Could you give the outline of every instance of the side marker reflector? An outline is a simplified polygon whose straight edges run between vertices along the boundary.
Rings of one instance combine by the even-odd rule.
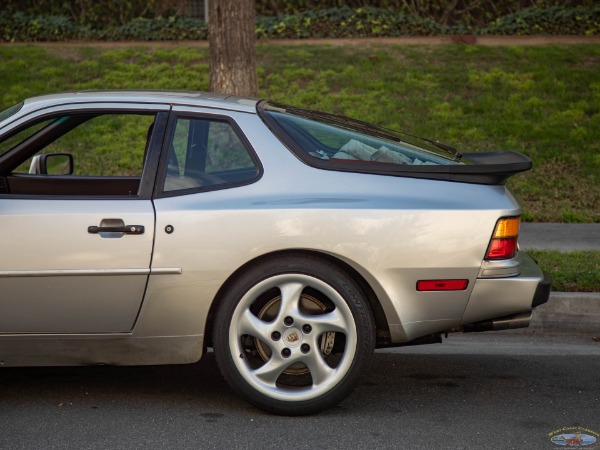
[[[465,290],[468,285],[468,279],[452,279],[450,280],[419,280],[416,285],[417,291],[456,291]]]

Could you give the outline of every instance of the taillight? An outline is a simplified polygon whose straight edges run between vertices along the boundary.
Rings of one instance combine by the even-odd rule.
[[[520,217],[510,217],[508,218],[502,218],[498,220],[487,251],[485,259],[490,260],[509,259],[515,257],[517,250],[517,244],[520,222]]]

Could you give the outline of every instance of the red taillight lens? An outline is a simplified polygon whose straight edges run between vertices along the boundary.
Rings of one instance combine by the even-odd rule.
[[[510,218],[503,218],[498,221],[491,239],[485,259],[489,260],[508,259],[512,258],[516,255],[520,221],[520,217],[512,217]]]
[[[493,239],[490,244],[486,258],[487,259],[507,259],[512,258],[516,253],[517,245],[517,241],[516,237],[511,239]]]

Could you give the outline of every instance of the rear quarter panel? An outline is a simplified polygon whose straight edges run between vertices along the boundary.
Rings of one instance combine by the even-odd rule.
[[[239,267],[258,257],[272,252],[290,249],[306,249],[330,254],[349,264],[361,274],[373,288],[383,306],[394,342],[400,342],[459,325],[496,221],[500,216],[521,214],[518,204],[503,186],[491,186],[321,170],[310,167],[301,162],[274,137],[257,116],[251,114],[231,113],[260,157],[264,170],[263,178],[249,186],[158,199],[154,201],[157,214],[156,234],[152,268],[181,267],[181,275],[151,276],[146,297],[134,332],[135,336],[203,335],[210,306],[221,286]],[[465,278],[469,280],[468,290],[451,292],[416,292],[417,279]],[[170,235],[164,231],[168,224],[176,230]]]

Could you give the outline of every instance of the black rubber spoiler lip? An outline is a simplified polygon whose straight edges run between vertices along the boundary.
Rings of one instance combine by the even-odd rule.
[[[480,176],[485,179],[489,178],[488,182],[482,184],[504,184],[508,178],[516,174],[530,170],[532,167],[532,162],[530,158],[518,152],[504,151],[496,152],[474,153],[464,153],[462,157],[474,163],[473,165],[452,166],[453,169],[461,168],[459,172],[462,175],[468,176],[470,174],[476,177]]]

